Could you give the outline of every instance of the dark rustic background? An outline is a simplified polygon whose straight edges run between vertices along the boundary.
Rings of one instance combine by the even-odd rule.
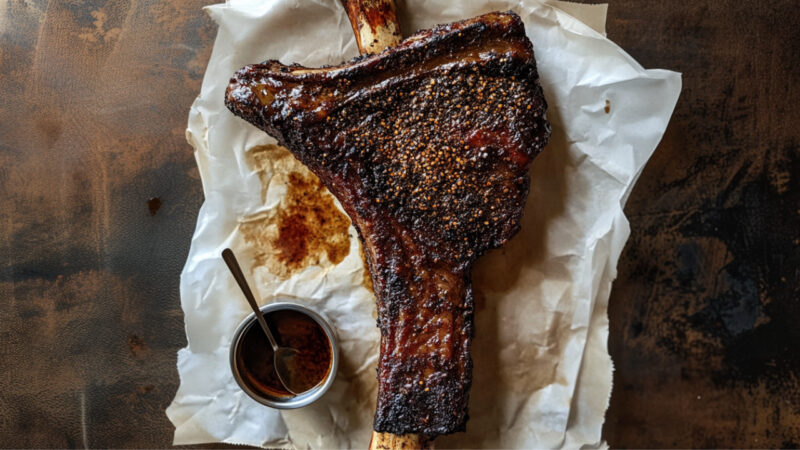
[[[176,353],[185,343],[177,285],[203,192],[184,132],[189,105],[198,92],[216,30],[197,1],[109,0],[0,0],[0,371],[0,447],[165,447],[171,443],[172,428],[163,411],[177,390]],[[661,67],[683,72],[684,88],[667,134],[642,176],[626,208],[633,232],[621,260],[610,303],[610,351],[616,364],[615,385],[603,435],[613,447],[800,447],[800,185],[800,17],[796,1],[711,0],[655,1],[611,0],[607,34],[647,67]]]

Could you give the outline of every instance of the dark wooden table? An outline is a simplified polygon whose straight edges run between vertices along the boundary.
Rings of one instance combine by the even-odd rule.
[[[82,1],[6,0],[0,4],[0,358],[0,447],[167,447],[174,431],[164,413],[177,388],[176,351],[186,345],[177,285],[203,194],[193,156],[184,136],[188,107],[198,92],[216,30],[197,1]],[[622,256],[610,303],[610,350],[615,362],[615,385],[603,435],[613,447],[800,447],[800,86],[800,14],[795,1],[653,1],[611,0],[607,34],[646,66],[683,71],[684,89],[666,136],[642,176],[626,207],[633,234]],[[158,197],[161,208],[148,208],[148,199]]]

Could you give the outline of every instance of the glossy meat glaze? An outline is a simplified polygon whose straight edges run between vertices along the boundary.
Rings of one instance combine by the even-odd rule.
[[[381,342],[378,372],[379,388],[374,430],[396,434],[414,433],[435,436],[465,429],[471,374],[470,342],[473,334],[473,299],[470,274],[474,259],[509,240],[518,230],[529,187],[528,166],[545,145],[551,133],[532,48],[519,17],[512,13],[491,13],[468,20],[421,31],[380,54],[357,58],[338,67],[311,69],[272,61],[243,67],[232,78],[224,101],[231,111],[273,136],[316,174],[341,203],[361,236],[377,299]]]

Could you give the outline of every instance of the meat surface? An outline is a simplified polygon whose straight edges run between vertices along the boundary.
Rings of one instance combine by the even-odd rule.
[[[532,47],[519,17],[510,13],[494,13],[420,32],[379,54],[356,58],[340,66],[314,69],[271,61],[243,67],[230,81],[224,102],[232,112],[270,134],[313,171],[336,197],[351,218],[363,242],[377,300],[381,339],[378,369],[379,391],[374,427],[379,432],[433,436],[465,430],[471,374],[470,342],[473,335],[473,298],[470,269],[478,256],[507,242],[518,230],[529,187],[528,166],[546,144],[551,130],[545,116],[546,105],[539,82]]]

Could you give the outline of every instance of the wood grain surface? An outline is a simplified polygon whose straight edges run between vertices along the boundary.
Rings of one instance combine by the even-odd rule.
[[[203,193],[184,131],[189,105],[197,94],[216,30],[201,8],[205,1],[106,0],[1,0],[0,5],[0,347],[0,447],[168,447],[174,430],[163,412],[177,390],[176,351],[186,344],[177,286]],[[795,1],[654,1],[610,0],[608,35],[645,66],[683,71],[684,89],[666,136],[644,172],[626,207],[633,233],[621,259],[610,303],[610,350],[616,365],[614,389],[603,435],[613,447],[800,447],[800,38],[800,14]]]

